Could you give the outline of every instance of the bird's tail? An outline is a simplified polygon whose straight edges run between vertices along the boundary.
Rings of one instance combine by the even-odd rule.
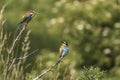
[[[18,24],[18,28],[19,30],[22,26],[22,23],[20,21]]]
[[[24,23],[20,22],[17,24],[18,26],[15,32],[15,33],[14,37],[15,39],[18,34],[23,25],[23,24]]]

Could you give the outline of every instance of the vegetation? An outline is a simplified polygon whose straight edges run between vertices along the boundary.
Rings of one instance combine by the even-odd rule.
[[[60,40],[66,40],[69,42],[71,50],[69,55],[62,59],[63,60],[48,73],[40,78],[43,80],[119,80],[120,76],[120,53],[119,55],[120,49],[120,0],[108,0],[110,1],[104,0],[30,0],[16,0],[18,1],[12,0],[7,1],[5,0],[1,0],[0,7],[0,80],[33,80],[37,76],[42,73],[56,63],[58,59],[59,55]],[[17,30],[18,26],[17,25],[21,18],[21,16],[28,10],[36,10],[37,14],[31,21],[28,25],[23,27],[19,32]]]

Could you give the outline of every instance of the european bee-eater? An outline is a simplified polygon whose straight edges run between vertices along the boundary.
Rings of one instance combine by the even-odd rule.
[[[31,10],[27,11],[23,16],[22,19],[18,24],[19,29],[23,24],[28,24],[35,15],[35,11]]]
[[[68,43],[66,41],[62,41],[59,51],[60,55],[60,57],[64,57],[65,56],[69,53],[70,49]]]

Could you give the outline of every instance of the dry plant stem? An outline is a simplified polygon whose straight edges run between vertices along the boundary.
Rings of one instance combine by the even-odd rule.
[[[39,79],[43,77],[41,76],[43,76],[47,73],[53,70],[53,68],[54,68],[60,63],[63,58],[64,57],[60,57],[56,63],[54,64],[49,68],[36,77],[32,80],[39,80]]]
[[[26,25],[24,25],[22,29],[18,35],[13,42],[13,43],[8,53],[11,54],[16,45],[16,44],[19,40],[26,27]]]
[[[36,49],[36,50],[20,58],[15,58],[12,60],[10,65],[9,66],[7,70],[8,70],[8,73],[12,68],[12,67],[14,64],[16,60],[21,60],[25,59],[29,57],[39,50],[40,49]]]
[[[40,49],[37,49],[32,52],[22,57],[18,58],[15,59],[17,60],[21,60],[25,59],[29,57],[39,50]]]
[[[24,31],[27,25],[25,24],[22,28],[17,36],[14,40],[10,49],[8,52],[8,58],[7,62],[6,71],[4,76],[4,80],[7,80],[7,78],[11,69],[11,68],[15,62],[15,59],[12,59],[11,54],[13,51],[17,43],[20,39],[20,38],[22,35],[22,34]]]
[[[21,60],[25,59],[29,57],[39,50],[40,49],[36,49],[36,50],[22,57],[18,58],[14,58],[11,63],[8,69],[8,70],[12,70],[11,69],[14,64],[16,60]]]
[[[10,71],[16,60],[17,59],[13,59],[8,69],[8,71]]]

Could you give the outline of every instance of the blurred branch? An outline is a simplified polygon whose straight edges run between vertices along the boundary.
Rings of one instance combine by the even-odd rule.
[[[11,61],[11,65],[9,66],[8,70],[11,70],[12,66],[14,65],[15,61],[20,60],[21,60],[25,59],[29,57],[39,50],[40,49],[36,49],[36,50],[24,56],[19,58],[15,58]]]
[[[50,67],[46,70],[33,79],[34,80],[39,80],[39,79],[43,77],[41,76],[43,76],[49,72],[53,70],[53,68],[54,68],[60,63],[63,58],[64,57],[60,57],[57,62]]]
[[[2,24],[3,25],[4,24],[3,15],[4,10],[6,6],[5,4],[0,11],[0,28]]]
[[[11,64],[9,65],[7,69],[8,69],[7,72],[8,70],[7,75],[8,73],[12,68],[12,67],[15,63],[17,60],[21,60],[25,59],[29,57],[39,50],[40,49],[36,49],[36,50],[20,58],[13,58],[15,59],[11,60]],[[4,78],[4,80],[5,80],[5,79]]]
[[[9,65],[8,71],[10,71],[16,60],[17,59],[13,59],[11,62],[10,67]]]
[[[21,60],[25,59],[29,57],[39,50],[40,49],[37,49],[32,52],[22,57],[18,58],[15,59],[17,60]]]
[[[7,80],[8,75],[11,69],[11,68],[15,62],[16,59],[12,59],[11,54],[12,53],[14,49],[17,44],[17,42],[21,39],[19,38],[23,35],[22,34],[24,31],[27,25],[25,23],[23,27],[22,25],[22,28],[17,36],[14,40],[10,49],[8,52],[8,57],[7,61],[6,70],[4,77],[4,80]]]
[[[22,29],[19,33],[15,40],[14,40],[12,45],[8,53],[11,54],[16,45],[16,44],[20,39],[21,36],[25,29],[27,25],[24,25]]]

